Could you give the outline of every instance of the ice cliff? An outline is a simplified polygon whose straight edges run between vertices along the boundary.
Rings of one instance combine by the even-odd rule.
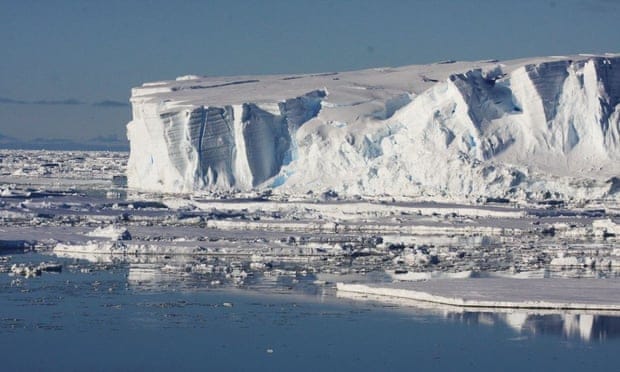
[[[309,75],[250,76],[222,78],[187,76],[175,80],[145,84],[132,90],[133,120],[127,125],[131,149],[127,173],[129,186],[138,189],[167,192],[225,191],[272,187],[276,192],[297,193],[331,190],[347,195],[381,195],[462,198],[484,196],[534,199],[556,197],[584,199],[618,194],[620,169],[620,55],[564,56],[506,61],[455,62],[449,61],[428,65]]]

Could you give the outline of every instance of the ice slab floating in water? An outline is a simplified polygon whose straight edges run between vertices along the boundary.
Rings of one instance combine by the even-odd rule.
[[[391,298],[398,298],[431,303],[468,308],[491,308],[576,310],[609,311],[620,312],[620,297],[617,292],[618,280],[614,279],[530,279],[487,278],[483,279],[456,279],[434,280],[422,282],[406,282],[382,284],[360,284],[338,283],[337,288],[339,293],[351,293]]]

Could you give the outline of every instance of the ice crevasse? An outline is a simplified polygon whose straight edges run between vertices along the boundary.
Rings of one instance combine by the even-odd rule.
[[[130,155],[127,172],[129,186],[136,189],[163,192],[240,191],[263,188],[286,193],[332,190],[344,195],[364,195],[425,196],[457,199],[480,196],[542,198],[552,196],[578,198],[615,197],[620,189],[620,55],[535,57],[512,61],[444,62],[433,64],[322,74],[219,77],[185,76],[172,81],[148,83],[133,89],[131,98],[133,118],[127,127],[130,144]]]

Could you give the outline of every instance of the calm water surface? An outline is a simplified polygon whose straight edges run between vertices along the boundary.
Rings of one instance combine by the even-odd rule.
[[[55,260],[64,264],[62,273],[48,273],[28,279],[0,272],[0,356],[4,370],[233,370],[357,371],[402,370],[482,371],[565,370],[614,370],[620,364],[620,321],[616,317],[547,315],[527,316],[470,312],[456,313],[422,310],[411,307],[339,299],[328,289],[300,285],[298,279],[288,283],[279,280],[272,285],[214,288],[192,282],[182,276],[165,281],[135,279],[128,264],[95,265],[77,261]],[[13,255],[9,263],[49,261],[50,257],[34,254]]]

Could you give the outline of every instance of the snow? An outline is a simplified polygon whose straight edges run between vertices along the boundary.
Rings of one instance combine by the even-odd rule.
[[[612,181],[620,172],[620,58],[616,55],[577,55],[502,61],[458,62],[322,74],[224,77],[185,76],[176,80],[145,84],[132,90],[133,119],[127,126],[131,149],[127,173],[130,188],[160,192],[246,191],[273,187],[275,193],[296,195],[332,190],[345,197],[360,195],[420,196],[440,200],[470,200],[477,197],[505,197],[515,200],[619,198]]]

